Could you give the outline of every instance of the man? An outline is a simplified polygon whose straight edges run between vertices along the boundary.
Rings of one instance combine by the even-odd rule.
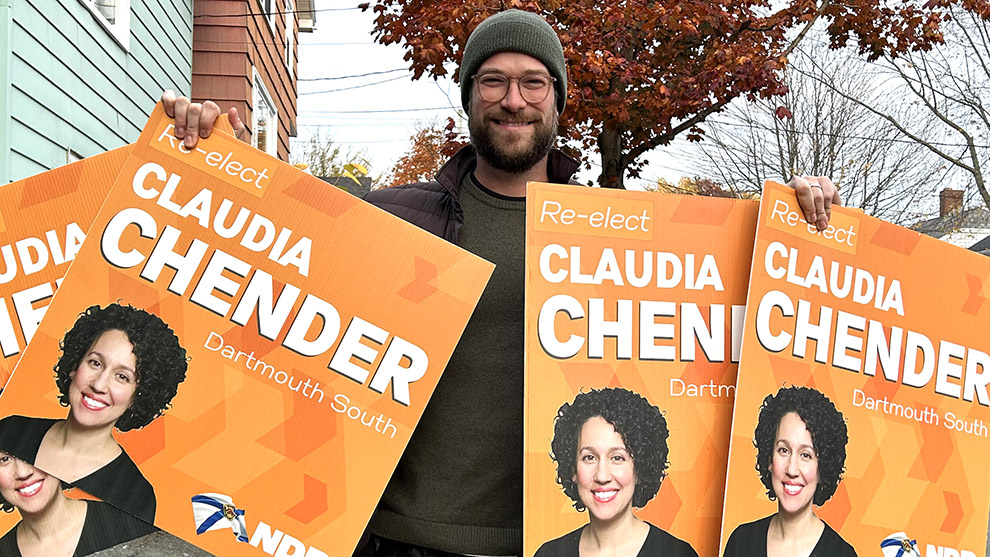
[[[561,43],[552,28],[538,15],[511,9],[484,20],[466,42],[460,73],[462,104],[468,114],[471,145],[458,152],[438,173],[435,181],[373,191],[367,200],[496,264],[495,272],[368,526],[372,537],[365,550],[387,556],[520,555],[522,544],[523,399],[525,187],[528,181],[568,183],[579,164],[553,148],[559,114],[565,109],[567,76]],[[191,148],[200,136],[207,137],[220,110],[214,103],[194,104],[167,91],[162,98],[167,112],[176,118],[176,134]],[[809,222],[825,228],[832,203],[839,201],[837,192],[828,178],[792,179]],[[246,130],[232,108],[230,121],[240,136]]]

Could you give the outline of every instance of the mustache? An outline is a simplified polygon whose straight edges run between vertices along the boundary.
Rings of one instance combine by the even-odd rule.
[[[501,122],[518,123],[522,123],[537,122],[543,120],[539,112],[524,112],[510,113],[498,108],[493,108],[485,113],[486,118],[493,120],[497,120]]]

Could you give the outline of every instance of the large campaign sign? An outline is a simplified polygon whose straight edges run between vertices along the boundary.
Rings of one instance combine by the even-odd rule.
[[[776,184],[767,184],[761,201],[733,419],[722,534],[726,555],[747,555],[766,544],[770,525],[799,524],[794,518],[814,516],[819,554],[842,555],[851,547],[860,555],[982,556],[987,532],[990,479],[983,468],[990,450],[990,369],[990,304],[986,304],[990,259],[848,209],[833,207],[830,227],[820,232],[803,221],[793,191]]]
[[[173,137],[173,123],[158,106],[133,149],[66,276],[0,399],[0,449],[33,467],[41,480],[21,485],[7,500],[29,521],[51,475],[116,508],[90,506],[89,516],[123,511],[220,555],[347,555],[353,550],[491,273],[492,265],[220,132],[189,150]],[[107,521],[100,534],[140,530],[121,518]]]
[[[575,540],[583,529],[607,522],[619,513],[630,512],[662,533],[650,533],[673,549],[662,554],[712,556],[717,552],[730,424],[757,205],[754,201],[531,184],[527,196],[525,467],[525,555],[576,555]],[[615,455],[596,454],[582,441],[585,430],[601,419],[622,438],[614,442]],[[597,480],[586,478],[581,465],[605,460],[624,463],[632,458],[636,487],[621,478],[621,472],[603,473]],[[598,489],[584,484],[597,481]]]
[[[87,230],[105,198],[119,170],[133,148],[129,145],[0,187],[0,289],[0,389],[4,385],[24,349],[30,341],[59,283],[82,244]]]

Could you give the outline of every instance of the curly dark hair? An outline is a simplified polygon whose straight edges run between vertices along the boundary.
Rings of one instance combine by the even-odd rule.
[[[754,434],[754,445],[757,450],[756,468],[767,491],[768,498],[772,501],[777,499],[772,487],[772,474],[770,470],[779,423],[784,415],[794,412],[801,418],[811,436],[814,450],[818,458],[818,481],[813,500],[814,505],[821,506],[833,496],[842,478],[848,439],[846,423],[841,413],[823,393],[808,387],[793,386],[780,388],[776,395],[769,395],[763,400]]]
[[[168,409],[180,383],[184,380],[188,364],[186,352],[172,329],[157,316],[131,306],[114,303],[102,308],[95,304],[80,314],[72,328],[65,334],[60,344],[62,354],[54,368],[56,384],[60,392],[59,401],[64,407],[69,405],[70,376],[102,333],[111,330],[122,330],[131,343],[136,357],[137,389],[133,400],[128,408],[116,422],[115,427],[121,432],[142,428],[150,423]]]
[[[550,457],[557,465],[557,483],[562,487],[565,494],[573,500],[575,509],[582,512],[587,508],[580,499],[574,478],[576,471],[579,437],[583,426],[589,418],[600,417],[610,424],[622,438],[633,461],[636,478],[636,486],[631,504],[637,508],[643,507],[656,495],[665,476],[668,465],[668,448],[667,441],[669,434],[666,421],[660,410],[639,394],[622,388],[605,388],[577,394],[572,404],[565,403],[559,409],[555,418]]]

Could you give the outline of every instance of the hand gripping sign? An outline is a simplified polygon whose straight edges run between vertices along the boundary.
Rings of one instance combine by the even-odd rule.
[[[525,555],[575,555],[581,534],[626,511],[649,525],[643,554],[714,555],[717,548],[725,465],[746,286],[757,203],[747,201],[531,184],[528,191],[525,472]],[[599,448],[588,439],[603,432],[612,441]]]
[[[833,207],[829,230],[819,232],[802,221],[792,190],[768,183],[762,199],[750,283],[730,449],[722,539],[727,555],[746,554],[744,539],[765,544],[766,536],[753,535],[764,517],[770,520],[805,518],[824,528],[817,551],[841,556],[853,548],[861,554],[904,551],[904,555],[982,555],[986,538],[990,481],[982,469],[990,443],[990,341],[985,333],[990,322],[990,306],[985,301],[990,259],[848,209]],[[898,548],[893,531],[916,543]]]
[[[171,122],[159,107],[152,115],[21,361],[0,401],[0,448],[136,516],[153,517],[155,525],[218,555],[292,554],[339,555],[352,552],[492,270],[488,263],[220,132],[187,151],[170,133]],[[190,501],[201,494],[222,494],[234,500],[246,527],[246,541],[208,529],[199,534]],[[87,432],[87,467],[73,459],[73,432]],[[17,436],[4,436],[4,424],[16,424]]]

